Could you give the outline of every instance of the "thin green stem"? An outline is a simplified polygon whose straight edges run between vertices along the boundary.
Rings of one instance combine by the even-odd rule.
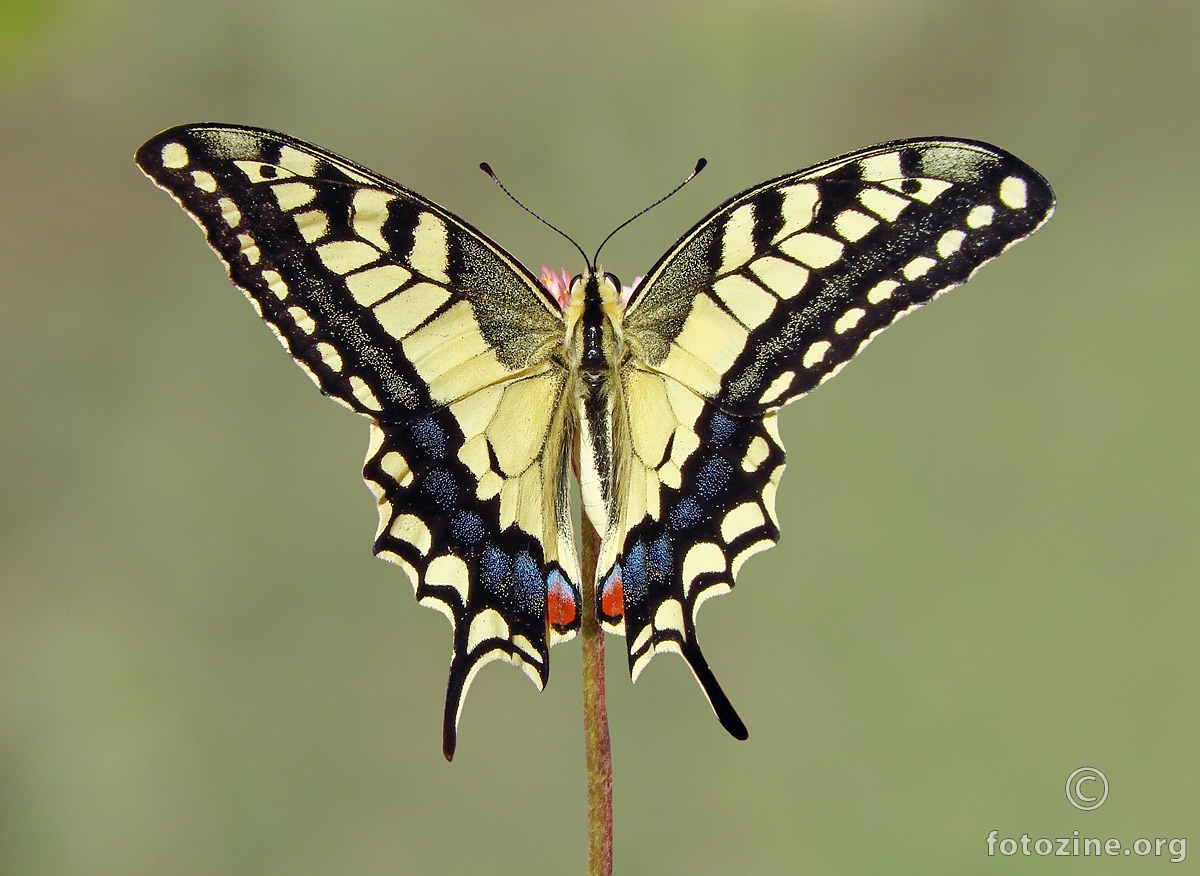
[[[589,876],[612,876],[612,774],[611,749],[605,697],[604,656],[604,634],[597,621],[594,583],[600,538],[585,513],[582,517],[582,651],[583,697],[589,824]]]

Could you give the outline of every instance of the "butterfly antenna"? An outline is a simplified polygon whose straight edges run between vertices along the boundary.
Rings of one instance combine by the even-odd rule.
[[[614,235],[639,217],[660,204],[675,194],[687,184],[700,172],[706,167],[708,161],[704,158],[700,158],[691,173],[678,185],[664,196],[640,211],[613,230],[604,240],[597,249],[591,264],[596,265],[601,250]]]
[[[575,240],[526,206],[511,193],[499,179],[488,163],[483,162],[479,165],[481,170],[487,174],[513,202],[540,222],[563,237],[573,245],[585,260],[585,264],[589,272],[594,271],[594,263],[588,261],[585,253]]]

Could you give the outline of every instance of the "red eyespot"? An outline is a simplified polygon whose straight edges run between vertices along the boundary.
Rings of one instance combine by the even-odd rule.
[[[606,619],[618,620],[624,616],[623,588],[620,568],[618,567],[603,585],[601,596],[601,610]]]
[[[575,598],[571,589],[559,575],[555,574],[551,576],[547,597],[547,605],[548,619],[551,624],[558,627],[567,627],[573,624],[578,614],[578,609]]]

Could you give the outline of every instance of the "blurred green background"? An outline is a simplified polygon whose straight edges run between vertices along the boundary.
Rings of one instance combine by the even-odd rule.
[[[996,142],[1038,167],[1058,190],[1060,211],[1046,228],[946,299],[882,338],[838,379],[782,416],[791,465],[780,492],[781,546],[747,565],[736,594],[705,609],[700,631],[710,662],[752,731],[738,744],[719,728],[681,660],[662,658],[631,687],[620,640],[609,638],[618,874],[1092,872],[1090,859],[987,856],[986,836],[1199,837],[1197,444],[1197,281],[1200,4],[1167,2],[608,2],[602,3],[5,2],[0,14],[0,872],[8,874],[582,873],[586,846],[578,643],[555,649],[551,685],[541,696],[511,667],[487,668],[471,689],[453,766],[441,760],[438,736],[450,637],[443,616],[416,606],[401,571],[370,557],[376,511],[359,477],[367,424],[320,398],[255,317],[185,215],[134,168],[134,147],[168,125],[205,119],[274,127],[356,159],[464,215],[530,264],[581,268],[570,246],[516,210],[475,167],[487,159],[522,198],[589,247],[706,156],[709,170],[610,244],[604,266],[630,280],[712,205],[758,181],[884,139],[943,133]],[[1112,793],[1101,810],[1077,812],[1062,793],[1067,774],[1087,764],[1107,773]],[[1165,854],[1111,863],[1113,873],[1162,872]]]

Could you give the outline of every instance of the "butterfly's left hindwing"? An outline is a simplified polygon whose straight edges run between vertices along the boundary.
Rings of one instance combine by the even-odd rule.
[[[541,687],[548,676],[548,647],[579,628],[577,571],[567,494],[570,428],[562,403],[567,370],[551,355],[561,347],[563,324],[560,308],[536,279],[483,235],[432,202],[372,172],[302,141],[260,129],[205,124],[170,129],[141,146],[135,160],[151,179],[174,196],[199,224],[232,277],[293,357],[325,393],[376,421],[364,475],[380,505],[376,553],[406,567],[422,603],[442,610],[455,626],[443,746],[448,758],[454,751],[457,718],[469,683],[482,664],[498,658],[517,664]]]
[[[774,414],[756,418],[734,417],[672,379],[634,366],[625,371],[622,382],[624,407],[635,435],[618,487],[621,510],[612,534],[604,540],[598,565],[597,611],[604,628],[627,636],[631,676],[635,679],[656,654],[671,651],[682,655],[691,668],[723,726],[736,738],[746,738],[747,730],[717,682],[701,652],[696,633],[696,616],[704,600],[729,591],[741,566],[750,556],[775,544],[779,536],[774,495],[785,465]]]

